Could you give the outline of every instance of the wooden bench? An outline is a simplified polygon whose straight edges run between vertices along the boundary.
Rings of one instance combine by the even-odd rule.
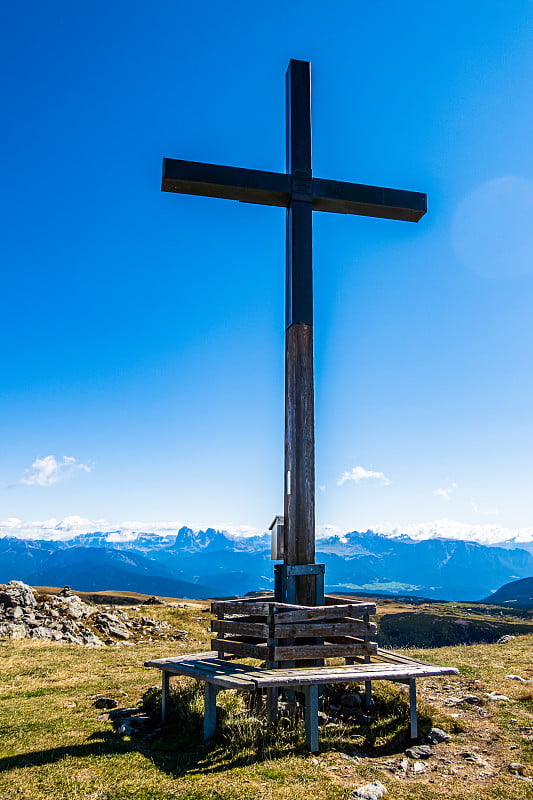
[[[229,689],[244,691],[254,691],[267,688],[269,720],[275,722],[277,715],[278,694],[280,689],[298,689],[305,694],[305,721],[306,743],[311,752],[318,752],[318,705],[319,687],[328,684],[351,682],[365,682],[367,701],[370,697],[371,681],[384,680],[409,684],[410,694],[410,737],[416,739],[418,735],[416,700],[416,679],[424,677],[457,674],[458,669],[432,665],[391,652],[377,649],[368,662],[336,666],[264,668],[237,663],[220,658],[218,651],[205,652],[147,661],[144,666],[160,669],[162,673],[162,721],[165,721],[168,705],[169,680],[172,675],[184,675],[205,682],[204,709],[204,739],[209,740],[213,736],[216,726],[216,697],[219,690]]]

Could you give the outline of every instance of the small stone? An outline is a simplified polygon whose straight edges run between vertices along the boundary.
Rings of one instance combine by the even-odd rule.
[[[426,766],[423,762],[419,761],[414,762],[412,768],[413,769],[413,773],[418,774],[423,772],[426,770]]]
[[[26,630],[25,626],[21,624],[11,623],[6,623],[0,626],[0,639],[21,639],[26,637]]]
[[[474,752],[470,751],[465,751],[459,754],[462,758],[470,763],[479,764],[485,766],[487,765],[485,761],[481,756]]]
[[[379,781],[375,781],[373,782],[359,787],[350,794],[350,798],[354,798],[357,800],[381,800],[382,797],[388,793],[386,787]]]
[[[340,698],[341,705],[347,708],[355,708],[360,706],[362,702],[360,695],[356,693],[351,692],[343,694]]]
[[[138,713],[139,709],[138,707],[131,707],[129,708],[116,708],[110,711],[109,716],[111,720],[126,718]]]
[[[479,696],[472,694],[466,694],[458,699],[458,703],[466,703],[474,705],[481,705],[483,701]]]
[[[492,692],[488,694],[487,699],[489,701],[500,701],[509,702],[510,698],[507,696],[499,694],[495,692]]]
[[[505,635],[501,637],[497,640],[496,644],[504,644],[509,642],[516,638],[514,635]]]
[[[505,678],[508,680],[514,680],[522,682],[527,682],[525,681],[527,680],[520,676],[512,674],[510,674],[505,676]]]
[[[527,776],[527,770],[525,766],[518,762],[514,762],[508,765],[508,771],[514,774],[517,774],[524,777]]]
[[[134,716],[123,719],[118,729],[118,733],[122,735],[127,735],[129,736],[139,734],[146,725],[146,720],[141,717]]]
[[[354,764],[357,764],[361,759],[357,757],[353,757],[344,753],[339,753],[338,755],[345,760],[350,762]]]
[[[428,745],[416,745],[412,747],[405,750],[406,755],[412,758],[417,759],[425,759],[435,755],[431,749]]]
[[[98,697],[93,703],[93,707],[100,709],[113,709],[118,706],[118,702],[112,698],[104,697]]]
[[[429,732],[427,733],[426,738],[429,744],[437,744],[451,739],[451,735],[439,728],[431,728]]]

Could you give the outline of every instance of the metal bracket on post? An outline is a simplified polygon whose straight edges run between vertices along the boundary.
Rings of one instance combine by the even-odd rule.
[[[319,564],[293,565],[282,564],[278,564],[274,566],[275,579],[275,599],[280,602],[295,604],[296,598],[296,581],[299,576],[315,576],[315,605],[319,606],[324,604],[324,582],[325,564]]]

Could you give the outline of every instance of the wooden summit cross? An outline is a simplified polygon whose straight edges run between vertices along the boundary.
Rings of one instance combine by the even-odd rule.
[[[285,488],[284,493],[285,567],[315,564],[315,484],[312,248],[312,211],[343,213],[417,222],[427,211],[426,194],[317,178],[312,176],[311,155],[311,87],[309,62],[291,60],[286,75],[286,174],[163,158],[162,191],[214,197],[287,208],[286,247],[285,425]],[[302,576],[296,579],[296,594],[292,602],[303,605],[316,605],[316,588],[302,568]]]

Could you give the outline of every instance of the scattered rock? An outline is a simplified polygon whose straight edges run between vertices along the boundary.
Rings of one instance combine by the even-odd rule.
[[[344,753],[338,753],[339,757],[343,758],[345,760],[354,764],[360,763],[361,759],[362,758],[358,757],[354,757]]]
[[[488,694],[487,699],[489,701],[500,701],[509,702],[510,698],[509,697],[505,695],[499,694],[496,692],[492,692]]]
[[[6,585],[0,585],[0,640],[26,638],[54,641],[85,646],[132,644],[136,641],[166,640],[171,641],[187,638],[187,631],[173,628],[169,623],[145,617],[129,618],[125,612],[115,609],[104,610],[84,601],[67,586],[56,596],[45,594],[35,595],[31,587],[20,581],[11,581]]]
[[[512,762],[514,763],[509,764],[508,769],[509,772],[525,777],[527,776],[527,769],[523,764],[516,762]]]
[[[26,630],[25,626],[21,624],[9,623],[0,624],[0,639],[18,639],[26,637]]]
[[[128,708],[115,708],[109,712],[109,719],[114,720],[122,719],[127,717],[131,717],[139,712],[139,707],[130,707]]]
[[[426,739],[428,743],[434,745],[451,739],[451,735],[439,728],[431,728],[429,732],[426,735]]]
[[[346,708],[352,709],[360,707],[362,703],[362,698],[358,693],[354,692],[350,692],[342,695],[339,699],[340,705]]]
[[[431,749],[428,745],[416,745],[412,747],[405,750],[406,755],[412,758],[417,759],[426,759],[434,755],[433,751]]]
[[[99,697],[93,702],[93,706],[99,709],[113,709],[118,706],[118,702],[112,698],[104,697]]]
[[[375,781],[373,782],[359,787],[351,793],[350,798],[354,798],[360,800],[381,800],[382,797],[388,793],[386,787],[379,781]]]
[[[137,716],[131,716],[122,720],[117,730],[118,733],[122,735],[133,736],[140,734],[146,728],[147,722],[146,718]]]
[[[483,701],[479,696],[472,694],[467,694],[462,696],[457,700],[456,704],[460,704],[465,703],[473,705],[482,705]]]
[[[509,642],[515,638],[517,637],[514,635],[509,634],[503,636],[498,639],[496,643],[499,644],[504,644]]]
[[[144,605],[165,605],[165,602],[159,598],[155,596],[151,596],[148,600],[144,601]]]
[[[20,581],[12,580],[4,588],[0,593],[0,604],[2,604],[7,608],[19,606],[25,609],[34,609],[37,603],[35,596],[31,587]]]
[[[458,755],[468,762],[482,766],[488,766],[487,762],[482,758],[479,754],[472,751],[464,751]]]
[[[511,674],[504,676],[508,680],[514,680],[522,682],[528,682],[522,677],[517,675]]]
[[[426,764],[420,761],[415,761],[412,766],[413,772],[413,773],[418,774],[424,772],[426,769]]]

